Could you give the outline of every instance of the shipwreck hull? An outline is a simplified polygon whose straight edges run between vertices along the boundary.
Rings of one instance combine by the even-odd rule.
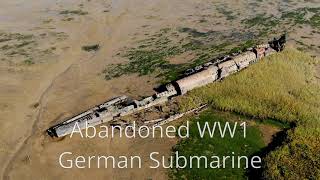
[[[188,70],[187,76],[166,85],[166,87],[163,91],[152,96],[147,97],[141,100],[131,100],[126,96],[122,96],[118,97],[99,105],[65,121],[49,128],[46,133],[53,137],[62,137],[72,133],[76,123],[80,129],[85,129],[88,125],[93,126],[113,120],[119,117],[129,115],[141,110],[149,108],[153,106],[166,103],[171,98],[178,95],[182,95],[194,89],[222,79],[249,66],[251,64],[258,61],[263,57],[270,55],[283,50],[285,46],[286,40],[285,36],[281,36],[279,39],[275,39],[267,44],[259,45],[242,53],[238,53],[232,56],[226,56],[221,59],[216,59],[203,65]],[[171,117],[174,119],[177,117]]]

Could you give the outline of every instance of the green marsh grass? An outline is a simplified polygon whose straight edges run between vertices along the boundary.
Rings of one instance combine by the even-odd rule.
[[[245,168],[245,161],[241,159],[240,165],[241,169],[237,167],[238,163],[237,156],[245,156],[249,158],[260,151],[265,145],[262,139],[262,135],[258,127],[251,125],[246,127],[246,138],[243,137],[243,130],[238,125],[233,138],[228,135],[223,138],[217,133],[211,138],[207,132],[202,139],[200,136],[198,130],[197,121],[202,128],[207,121],[211,128],[215,122],[220,122],[221,126],[224,127],[225,123],[229,122],[232,128],[234,125],[234,121],[240,123],[249,119],[233,114],[220,112],[210,109],[200,113],[199,118],[192,118],[190,126],[190,137],[179,142],[173,149],[173,151],[178,151],[180,155],[187,157],[194,156],[206,156],[209,163],[211,156],[217,156],[221,159],[220,164],[222,164],[223,156],[235,156],[235,160],[236,168],[232,168],[232,165],[230,161],[226,161],[225,168],[220,167],[220,168],[211,169],[211,167],[205,168],[203,162],[200,168],[191,168],[189,163],[185,169],[172,169],[171,172],[172,179],[211,179],[215,177],[214,179],[246,179],[247,170]],[[191,166],[196,167],[196,163]]]
[[[221,82],[217,82],[190,92],[181,101],[181,110],[186,110],[197,106],[203,103],[207,103],[213,107],[221,110],[230,111],[263,119],[269,118],[295,125],[287,133],[285,139],[280,146],[276,148],[266,156],[264,163],[264,171],[263,176],[268,179],[320,179],[320,83],[315,80],[315,71],[314,67],[319,64],[319,60],[296,50],[288,49],[280,53],[268,57],[253,65],[239,73],[230,76]]]

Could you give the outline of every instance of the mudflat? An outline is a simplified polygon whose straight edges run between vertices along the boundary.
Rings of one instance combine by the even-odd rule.
[[[72,0],[58,1],[20,1],[0,0],[0,123],[0,177],[5,180],[22,179],[87,179],[92,176],[96,179],[134,179],[138,178],[167,179],[167,171],[163,169],[149,169],[147,164],[140,169],[62,169],[58,163],[58,156],[65,151],[71,151],[77,154],[98,154],[123,155],[138,154],[145,158],[155,150],[166,156],[170,155],[172,147],[178,139],[153,138],[129,140],[125,138],[103,139],[98,138],[87,140],[79,137],[54,140],[46,135],[45,130],[52,125],[56,123],[116,96],[125,94],[134,97],[140,97],[153,94],[153,88],[160,83],[160,78],[153,73],[142,75],[137,72],[106,80],[104,73],[105,68],[112,64],[127,63],[128,59],[117,54],[136,45],[150,35],[156,34],[162,29],[168,28],[174,31],[190,33],[194,38],[210,36],[217,43],[227,38],[238,43],[257,37],[256,26],[261,19],[273,17],[280,18],[286,12],[294,11],[302,7],[316,7],[318,3],[311,1],[286,2],[279,0],[258,3],[253,0],[244,2],[236,1],[227,2],[216,0],[207,0],[199,1],[187,0],[183,1],[175,0],[130,0],[84,1],[80,2]],[[296,46],[318,55],[320,32],[311,26],[286,26],[291,38],[289,45]],[[183,52],[166,60],[177,65],[187,63],[195,57],[195,53],[189,52]],[[270,23],[265,31],[271,34],[258,39],[265,40],[271,36],[278,25]],[[82,47],[95,45],[99,44],[99,50],[87,51]],[[220,36],[215,36],[213,32],[218,32]],[[238,32],[247,32],[242,34]]]

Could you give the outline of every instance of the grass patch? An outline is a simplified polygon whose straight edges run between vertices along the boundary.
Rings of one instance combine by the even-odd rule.
[[[70,17],[62,19],[64,21],[71,21],[75,19],[73,17]]]
[[[28,34],[15,33],[1,32],[0,30],[0,54],[6,57],[7,61],[17,64],[35,64],[39,62],[44,62],[48,60],[48,57],[53,55],[56,48],[54,47],[48,49],[44,49],[40,47],[42,43],[46,40],[51,44],[57,40],[65,40],[67,37],[66,33],[60,32],[50,31],[46,33],[42,33],[38,35]],[[27,60],[32,58],[32,61]],[[54,37],[54,39],[49,37]]]
[[[10,41],[12,39],[8,38],[2,38],[4,39],[0,39],[0,43],[3,42]]]
[[[247,137],[243,138],[243,130],[237,128],[234,138],[226,136],[222,139],[218,133],[212,139],[208,133],[201,139],[196,122],[199,122],[203,126],[207,121],[212,127],[214,122],[220,122],[223,128],[224,123],[228,122],[232,123],[234,121],[230,121],[229,117],[216,113],[210,109],[200,114],[199,118],[192,118],[190,126],[190,138],[182,140],[173,148],[173,151],[178,151],[180,155],[187,157],[194,156],[206,156],[209,160],[212,155],[219,156],[221,160],[223,156],[231,156],[233,151],[236,156],[245,156],[249,157],[257,153],[265,146],[263,142],[261,133],[256,126],[247,126]],[[232,168],[231,162],[226,163],[226,168],[221,168],[213,169],[209,168],[205,169],[203,165],[200,169],[194,168],[189,168],[189,164],[186,169],[172,169],[171,173],[172,179],[211,179],[213,176],[216,179],[246,179],[246,169],[240,168]],[[232,114],[232,118],[239,120],[238,116]],[[244,161],[240,161],[241,167],[245,167]],[[236,159],[235,164],[239,163]]]
[[[292,127],[293,125],[287,122],[285,122],[273,119],[256,119],[256,120],[258,123],[270,125],[276,127],[283,129],[288,129]]]
[[[320,13],[319,13],[315,15],[310,18],[310,22],[311,26],[315,27],[320,28]]]
[[[22,62],[26,65],[31,65],[35,64],[32,59],[27,59]]]
[[[247,40],[247,41],[243,43],[238,46],[231,49],[230,52],[230,53],[234,53],[243,51],[248,48],[253,47],[256,43],[256,41],[254,40]]]
[[[14,33],[6,33],[0,32],[0,42],[5,42],[13,40],[16,40],[20,41],[25,40],[29,40],[33,38],[34,38],[34,36],[30,34],[26,34]]]
[[[192,28],[186,27],[174,29],[165,28],[154,34],[149,36],[145,39],[138,41],[135,46],[120,51],[117,55],[125,58],[129,61],[125,63],[108,65],[103,71],[104,78],[107,80],[129,74],[137,74],[141,76],[146,75],[153,75],[158,78],[161,84],[164,84],[177,79],[188,69],[205,63],[210,61],[214,61],[217,57],[229,52],[237,52],[246,48],[254,45],[255,41],[250,40],[246,41],[249,37],[247,33],[232,31],[226,33],[213,31],[202,32]],[[186,52],[193,55],[193,58],[187,62],[182,62],[179,64],[171,64],[169,59]],[[246,43],[239,43],[239,38],[243,38]]]
[[[268,16],[265,14],[258,14],[258,15],[252,18],[243,20],[242,23],[246,24],[246,27],[252,27],[257,26],[264,27],[264,29],[269,29],[277,25],[278,22],[279,24],[279,20],[272,16]]]
[[[105,79],[108,80],[114,78],[119,77],[123,75],[136,73],[141,76],[144,75],[148,75],[153,73],[158,72],[157,76],[162,76],[162,73],[177,69],[178,65],[170,64],[167,59],[174,56],[185,52],[181,46],[177,45],[173,38],[169,36],[171,35],[169,28],[163,28],[159,32],[152,35],[145,39],[138,42],[136,47],[130,48],[126,50],[119,53],[118,55],[128,59],[128,63],[116,64],[108,66],[103,72],[105,75]],[[168,74],[166,79],[169,79],[169,76],[173,76],[170,78],[174,78],[174,73],[170,73],[170,75]]]
[[[320,86],[314,79],[314,67],[319,61],[301,52],[291,49],[266,58],[260,62],[251,66],[242,72],[229,77],[221,83],[214,83],[202,88],[197,89],[191,92],[181,100],[181,108],[185,110],[196,106],[202,103],[207,103],[216,108],[248,115],[264,119],[271,118],[283,122],[296,124],[294,128],[289,131],[282,145],[270,153],[265,159],[264,172],[263,176],[268,179],[320,179],[320,91]]]
[[[80,10],[64,10],[59,13],[62,15],[70,15],[68,14],[75,15],[87,15],[88,13],[88,12]]]
[[[268,118],[279,119],[290,122],[302,119],[306,116],[303,112],[315,114],[311,112],[319,112],[311,105],[320,105],[317,99],[320,98],[320,93],[317,91],[318,85],[312,83],[313,73],[313,63],[319,62],[308,56],[295,50],[287,50],[274,56],[269,57],[238,74],[229,77],[221,83],[214,83],[202,88],[197,89],[191,93],[183,102],[188,103],[182,106],[184,108],[192,108],[191,104],[197,105],[199,102],[203,102],[209,103],[220,109],[236,111],[240,113],[245,112],[250,115],[256,116],[260,118]],[[310,106],[311,109],[307,111],[301,111]],[[260,102],[262,99],[263,103]]]
[[[90,45],[82,46],[82,50],[89,52],[92,51],[98,51],[100,49],[100,45],[98,44],[93,44],[95,45]]]
[[[228,10],[224,7],[217,7],[217,11],[222,14],[226,17],[226,20],[232,20],[236,19],[236,17],[233,12],[234,11]]]
[[[301,9],[297,11],[292,11],[283,13],[281,17],[282,19],[291,21],[292,23],[297,24],[303,24],[307,22],[305,18],[305,17],[307,13],[306,9]]]
[[[182,33],[186,33],[190,35],[190,36],[195,38],[202,37],[206,37],[214,35],[216,33],[215,31],[201,32],[197,30],[192,28],[185,27],[183,28],[179,28],[178,31]]]
[[[22,43],[18,44],[15,45],[15,48],[21,48],[30,44],[35,43],[35,41],[23,41]]]
[[[275,33],[287,31],[292,31],[297,28],[292,27],[297,27],[301,28],[306,25],[308,25],[314,28],[320,28],[320,8],[313,8],[305,7],[303,8],[299,8],[292,10],[282,11],[280,16],[269,15],[264,13],[265,14],[258,14],[253,17],[248,18],[241,21],[241,22],[245,27],[259,32],[259,36],[268,36]]]

